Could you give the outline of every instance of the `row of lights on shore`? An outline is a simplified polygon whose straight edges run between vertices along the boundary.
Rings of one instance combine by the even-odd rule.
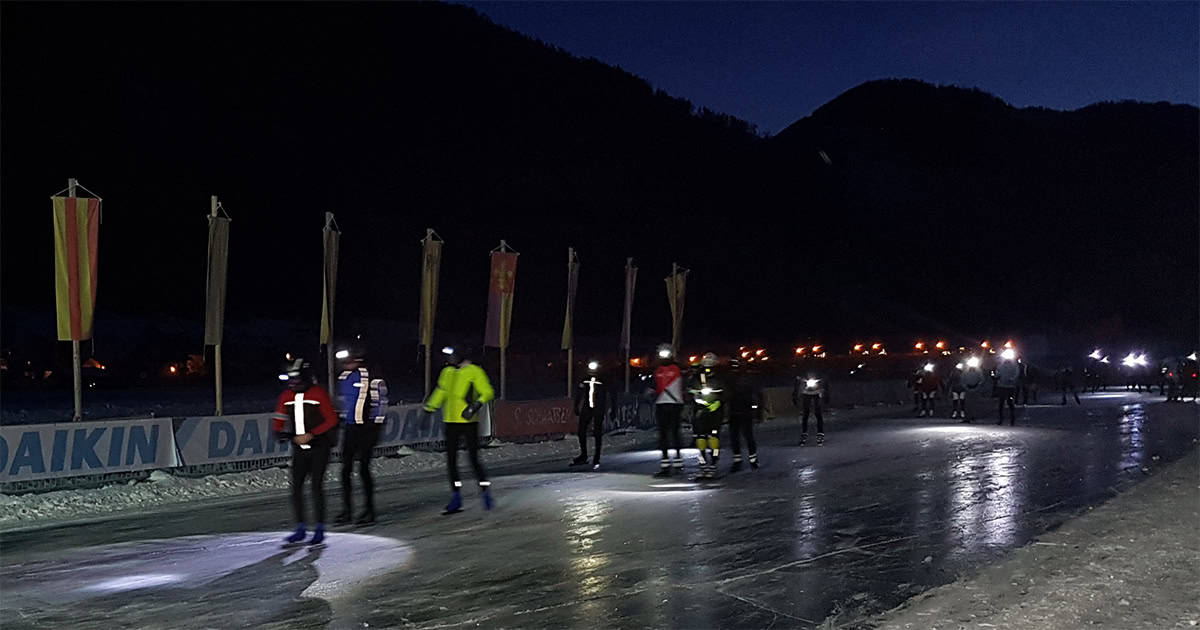
[[[919,340],[912,346],[915,353],[929,354],[933,352],[948,356],[952,354],[949,344],[942,339],[931,345]],[[888,352],[882,341],[869,344],[857,343],[851,347],[850,355],[875,355],[886,356]],[[741,360],[748,362],[768,362],[771,358],[765,348],[752,348],[740,345],[738,352]],[[818,358],[825,358],[829,356],[825,346],[818,344],[811,346],[795,346],[793,355],[799,358],[807,357]],[[986,340],[980,343],[980,348],[991,354],[997,353],[990,342]],[[634,357],[629,360],[631,367],[641,367],[644,361],[638,357]],[[1015,348],[1013,340],[1007,340],[1003,346],[1004,350]],[[695,363],[700,359],[699,355],[689,355],[688,363]],[[968,351],[964,345],[957,348],[960,353]]]

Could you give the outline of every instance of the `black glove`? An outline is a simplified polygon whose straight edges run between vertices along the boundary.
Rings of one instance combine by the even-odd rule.
[[[478,412],[482,405],[482,402],[476,401],[467,406],[462,413],[462,417],[467,420],[472,420],[473,418]]]

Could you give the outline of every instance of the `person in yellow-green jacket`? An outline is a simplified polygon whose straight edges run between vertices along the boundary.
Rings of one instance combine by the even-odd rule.
[[[714,479],[718,473],[719,447],[719,433],[727,408],[723,407],[723,403],[727,396],[721,378],[714,372],[719,360],[714,353],[708,352],[694,369],[688,388],[689,393],[694,404],[692,426],[700,460],[700,479]]]
[[[494,390],[484,370],[472,362],[465,348],[445,347],[442,351],[447,361],[438,378],[437,385],[425,403],[425,411],[432,413],[441,408],[443,413],[448,471],[452,490],[452,497],[444,512],[448,515],[462,510],[461,484],[457,465],[459,444],[465,442],[478,483],[485,511],[493,508],[493,501],[490,492],[490,482],[478,456],[479,438],[477,418],[480,408],[494,398]]]

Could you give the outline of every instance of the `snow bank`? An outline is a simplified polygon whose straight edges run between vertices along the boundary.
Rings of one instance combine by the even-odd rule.
[[[56,491],[15,496],[0,494],[0,528],[9,528],[56,520],[94,517],[130,511],[147,512],[161,506],[197,500],[230,497],[289,488],[289,471],[280,467],[246,472],[218,474],[197,478],[177,477],[163,471],[153,471],[147,481],[129,481],[93,489]],[[484,462],[493,465],[525,460],[569,458],[577,453],[578,443],[572,436],[562,440],[523,444],[511,444],[495,441],[480,453]],[[371,468],[377,476],[393,476],[442,470],[446,456],[441,452],[428,452],[402,448],[398,457],[376,458]],[[605,451],[626,450],[649,437],[653,431],[634,431],[605,437]],[[337,487],[340,464],[330,465],[326,478],[331,487]]]

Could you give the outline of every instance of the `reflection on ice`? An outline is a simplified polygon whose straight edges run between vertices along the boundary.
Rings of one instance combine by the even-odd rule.
[[[1013,447],[1005,447],[996,451],[982,454],[972,453],[963,456],[951,465],[951,525],[960,535],[964,553],[972,553],[971,545],[1001,546],[1013,543],[1017,534],[1016,518],[1019,508],[1015,490],[1021,481],[1018,477],[1022,471],[1017,459],[1018,451]]]
[[[1120,471],[1135,467],[1140,468],[1145,456],[1143,430],[1145,419],[1145,413],[1144,406],[1140,403],[1121,406],[1123,415],[1120,421],[1121,429],[1121,444],[1122,456],[1117,465]]]
[[[182,576],[175,574],[141,574],[137,575],[126,576],[105,580],[84,586],[81,590],[88,591],[95,591],[103,593],[110,593],[154,587],[182,581]]]
[[[319,548],[280,549],[285,532],[254,532],[161,539],[63,550],[37,558],[22,566],[19,575],[0,574],[0,587],[7,597],[28,597],[51,604],[76,602],[109,594],[139,590],[176,589],[182,591],[205,588],[240,572],[277,573],[290,570],[307,571],[310,564],[314,571],[312,580],[300,595],[332,601],[361,584],[405,565],[411,557],[411,549],[401,542],[385,537],[336,532],[328,538],[328,547],[337,549],[336,553],[321,553]],[[184,599],[196,596],[180,595]]]

